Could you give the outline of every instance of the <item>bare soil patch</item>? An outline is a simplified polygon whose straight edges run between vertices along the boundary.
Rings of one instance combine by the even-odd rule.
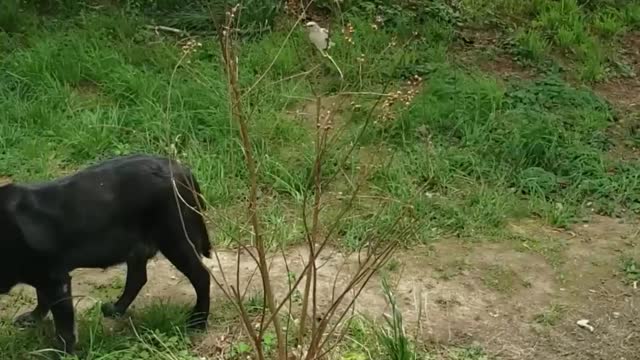
[[[477,29],[469,28],[461,31],[460,36],[463,41],[456,43],[452,49],[457,61],[469,66],[478,68],[484,72],[495,75],[499,78],[504,79],[512,78],[531,79],[535,77],[535,71],[517,63],[513,57],[502,49],[498,40],[504,36],[496,29]]]
[[[522,250],[510,240],[498,243],[474,243],[470,241],[447,239],[432,245],[399,252],[392,261],[400,266],[385,270],[393,280],[396,295],[409,328],[418,332],[421,342],[446,346],[479,343],[496,359],[633,359],[640,350],[640,291],[622,283],[619,271],[620,254],[640,256],[637,225],[605,217],[595,217],[591,223],[579,225],[568,231],[546,228],[532,221],[516,225],[520,232],[545,241],[563,240],[567,242],[562,265],[555,269],[541,254]],[[162,257],[149,263],[149,281],[134,304],[133,309],[160,299],[191,304],[194,300],[194,292],[185,277]],[[81,270],[74,272],[74,292],[80,298],[76,308],[81,311],[96,303],[118,295],[124,278],[124,268],[118,267],[107,271]],[[324,295],[319,304],[326,304],[335,286],[341,289],[357,262],[357,257],[329,249],[320,260],[319,293]],[[356,306],[356,311],[377,320],[388,308],[380,287],[379,278],[374,278],[362,294]],[[0,310],[5,317],[13,316],[33,305],[34,293],[30,288],[18,287],[0,301]],[[277,295],[282,296],[287,290],[286,267],[281,255],[273,255],[271,268]],[[253,292],[258,286],[251,260],[246,255],[240,263],[241,283],[250,283]],[[224,270],[230,281],[234,281],[236,252],[220,251],[219,256]],[[290,271],[299,272],[303,266],[304,248],[293,248],[287,254]],[[587,318],[596,329],[593,333],[578,327],[575,321]],[[212,312],[224,300],[219,290],[214,287]],[[221,270],[214,261],[205,260],[215,275]],[[203,344],[217,341],[204,337]]]

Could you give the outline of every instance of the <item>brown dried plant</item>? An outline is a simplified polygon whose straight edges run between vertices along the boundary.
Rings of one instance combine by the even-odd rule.
[[[327,303],[318,292],[319,256],[330,248],[340,224],[347,220],[347,215],[358,198],[360,188],[368,176],[367,166],[361,167],[360,179],[355,182],[352,192],[331,221],[325,222],[322,214],[330,204],[326,200],[326,189],[339,174],[323,175],[323,169],[330,147],[339,143],[338,139],[343,133],[335,130],[334,111],[322,112],[322,97],[314,90],[316,105],[316,120],[315,153],[311,178],[312,189],[305,192],[301,215],[304,226],[304,238],[307,248],[301,273],[290,280],[288,290],[277,299],[267,257],[264,228],[259,215],[259,179],[258,168],[253,150],[249,128],[250,116],[243,107],[243,92],[239,83],[239,60],[236,54],[233,26],[238,5],[225,12],[225,21],[219,24],[218,36],[227,83],[231,117],[239,132],[249,181],[247,214],[251,240],[249,244],[236,238],[237,247],[235,283],[230,284],[221,264],[218,252],[214,249],[214,258],[218,263],[220,274],[216,275],[210,271],[211,276],[226,298],[233,303],[249,341],[253,347],[256,360],[267,359],[263,345],[264,336],[270,328],[276,335],[276,359],[281,360],[303,359],[308,360],[323,358],[339,344],[346,332],[345,320],[354,309],[356,301],[371,279],[392,255],[401,240],[416,230],[417,222],[412,216],[412,209],[408,207],[398,215],[391,225],[380,231],[369,231],[363,241],[363,246],[356,251],[357,263],[348,274],[335,274],[331,295]],[[249,314],[244,299],[250,284],[240,284],[240,264],[242,256],[249,256],[255,264],[264,304],[261,314],[256,319]],[[343,167],[356,149],[360,138],[373,118],[374,110],[383,101],[381,96],[368,113],[368,117],[352,145],[344,153],[339,162],[339,168]],[[293,297],[302,288],[301,303],[294,307]],[[288,271],[289,265],[286,253],[283,249],[281,253]],[[338,286],[338,277],[345,279],[343,287]],[[256,83],[247,90],[255,90]]]

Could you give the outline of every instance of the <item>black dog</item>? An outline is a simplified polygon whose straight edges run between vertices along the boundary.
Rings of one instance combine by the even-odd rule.
[[[146,263],[159,251],[190,280],[197,294],[197,300],[189,320],[190,327],[205,329],[210,307],[210,281],[209,274],[199,256],[210,257],[211,246],[203,218],[199,185],[189,169],[167,158],[144,155],[133,155],[115,158],[87,168],[73,175],[45,183],[22,185],[16,184],[0,185],[0,294],[8,293],[12,287],[20,283],[31,285],[37,290],[37,305],[33,311],[20,315],[15,321],[23,324],[41,320],[51,311],[62,351],[73,353],[77,338],[72,300],[70,272],[77,268],[105,268],[127,262],[126,284],[122,295],[115,303],[103,305],[102,310],[106,316],[114,316],[124,313],[147,281]]]

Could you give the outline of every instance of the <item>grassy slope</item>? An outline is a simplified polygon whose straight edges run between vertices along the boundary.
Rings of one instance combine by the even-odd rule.
[[[379,117],[364,137],[346,173],[368,163],[371,149],[388,149],[394,152],[387,165],[375,167],[367,187],[367,195],[410,203],[427,223],[423,230],[407,241],[407,245],[432,241],[444,234],[496,237],[505,233],[504,225],[514,218],[536,216],[553,225],[565,226],[594,211],[609,215],[637,209],[640,190],[640,163],[607,156],[613,142],[607,131],[614,121],[614,110],[586,86],[569,84],[563,79],[591,81],[626,72],[627,68],[618,56],[618,37],[638,27],[640,10],[637,5],[594,13],[577,7],[575,2],[563,1],[562,6],[543,1],[523,2],[466,0],[460,14],[446,7],[429,7],[429,15],[438,19],[418,28],[418,38],[405,45],[416,28],[404,21],[392,21],[374,31],[370,25],[372,16],[363,13],[346,15],[356,30],[351,44],[336,31],[334,57],[346,75],[342,86],[333,72],[305,42],[304,35],[296,30],[281,49],[291,23],[283,20],[274,33],[241,44],[242,83],[249,88],[266,69],[271,69],[247,98],[253,112],[252,131],[260,166],[268,232],[283,242],[298,242],[302,229],[296,214],[311,166],[313,126],[291,114],[309,104],[313,87],[325,92],[341,90],[374,92],[406,90],[405,80],[416,74],[424,79],[408,105],[400,101],[391,107],[390,118]],[[214,39],[203,37],[197,52],[184,56],[184,41],[141,28],[148,20],[139,15],[106,9],[46,20],[28,14],[7,33],[0,33],[0,100],[0,175],[10,175],[19,180],[40,180],[66,173],[99,158],[135,151],[176,152],[196,169],[210,203],[216,206],[214,217],[220,228],[216,241],[225,244],[242,231],[234,220],[245,192],[245,174],[235,129],[230,125],[226,91]],[[516,28],[501,51],[511,52],[526,64],[552,72],[530,80],[506,79],[458,65],[450,47],[460,42],[451,21]],[[340,228],[344,246],[355,247],[374,222],[380,227],[400,209],[392,206],[380,213],[363,202],[355,215]],[[132,336],[116,344],[101,336],[96,316],[87,316],[83,346],[101,354],[131,345],[146,346]],[[353,95],[341,111],[340,121],[345,127],[344,145],[354,139],[371,99]],[[22,332],[14,342],[11,326],[1,326],[0,346],[3,354],[36,348]],[[171,331],[161,336],[179,348],[187,348]],[[321,69],[310,76],[289,78],[317,64]],[[88,339],[87,329],[95,328],[95,340]],[[344,149],[338,147],[329,156],[339,157]],[[122,353],[111,358],[128,359]]]

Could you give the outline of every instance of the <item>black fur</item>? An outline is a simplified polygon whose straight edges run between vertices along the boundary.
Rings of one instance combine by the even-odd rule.
[[[72,354],[77,339],[71,293],[70,272],[77,268],[105,268],[124,263],[128,264],[125,288],[119,299],[102,307],[105,316],[114,316],[124,313],[147,281],[146,263],[159,251],[190,280],[197,293],[197,300],[190,319],[191,327],[205,328],[210,306],[210,277],[199,256],[210,257],[211,247],[203,217],[192,208],[204,211],[203,202],[193,193],[200,194],[199,185],[189,169],[167,158],[147,155],[132,155],[111,159],[84,169],[75,174],[52,181],[35,184],[12,184],[0,186],[0,294],[7,293],[18,283],[32,285],[37,290],[38,303],[34,310],[19,316],[15,322],[25,324],[41,320],[51,311],[62,350]],[[174,193],[172,174],[179,194]]]

